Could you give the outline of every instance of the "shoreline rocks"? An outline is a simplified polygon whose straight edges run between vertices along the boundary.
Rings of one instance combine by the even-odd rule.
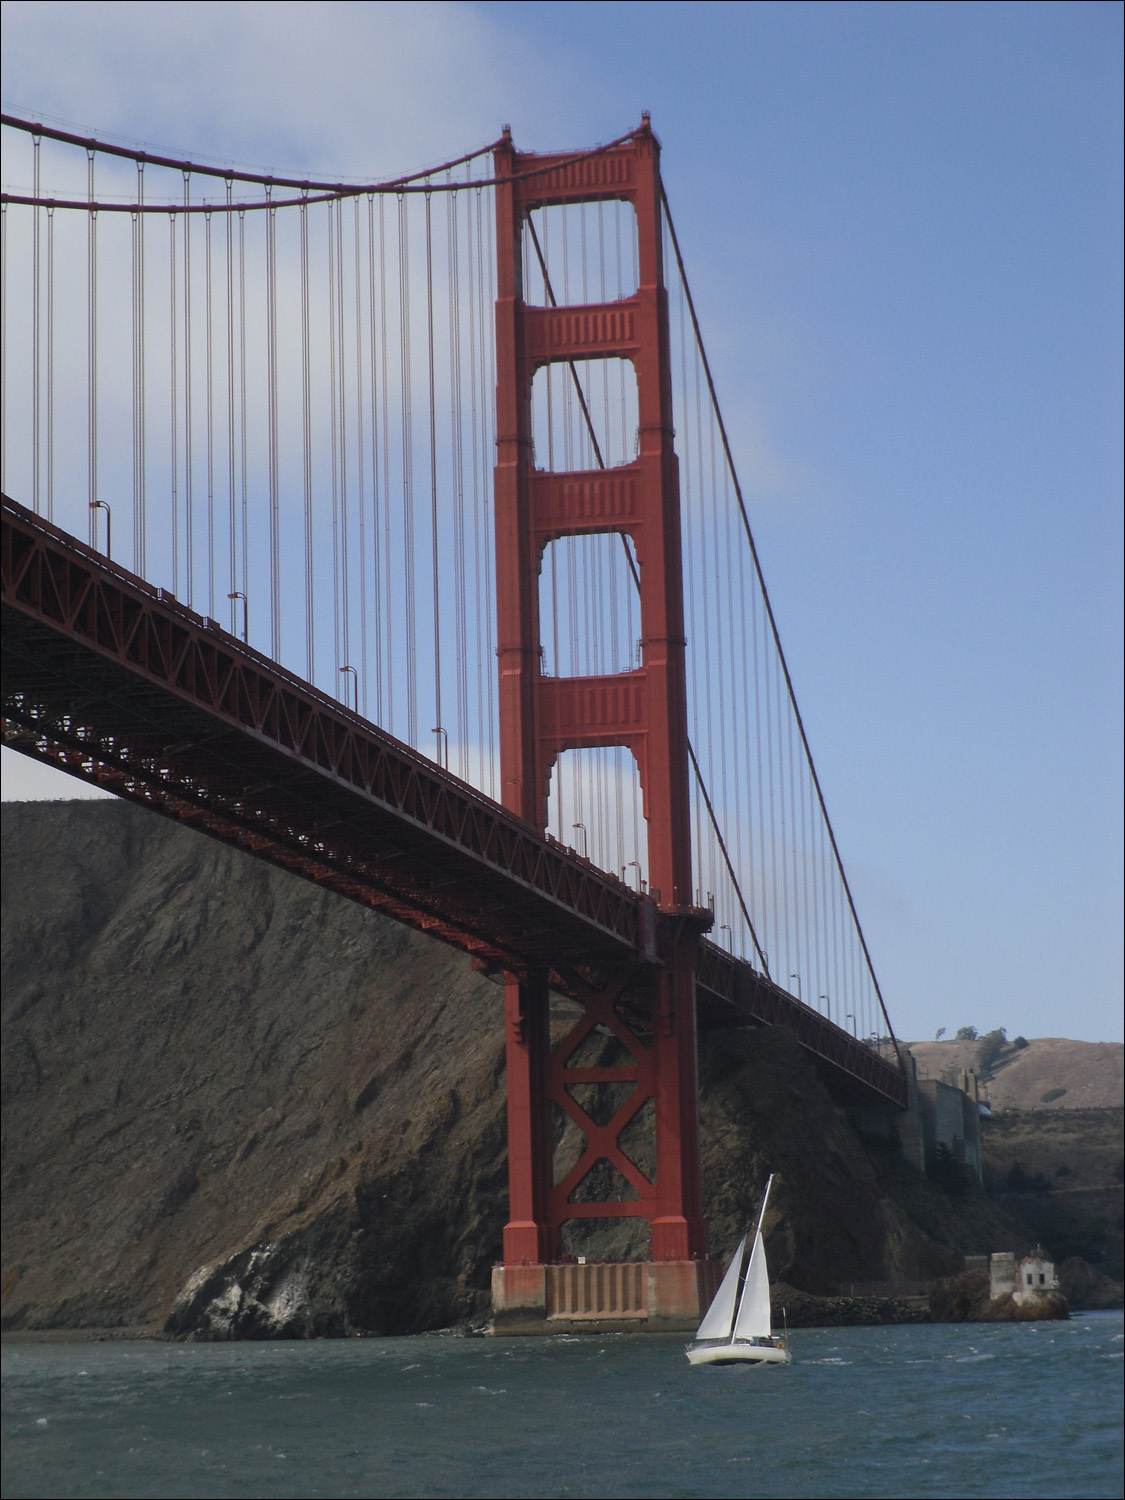
[[[974,1273],[965,1273],[960,1276],[941,1280],[936,1283],[930,1295],[930,1322],[1026,1322],[1070,1319],[1070,1313],[1066,1298],[1058,1291],[1046,1291],[1026,1296],[1019,1302],[1013,1294],[994,1298],[990,1294],[989,1277]]]

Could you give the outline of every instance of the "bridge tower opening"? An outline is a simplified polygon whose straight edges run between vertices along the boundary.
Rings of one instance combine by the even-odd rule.
[[[696,1061],[695,960],[697,939],[711,917],[692,905],[688,743],[678,472],[674,450],[667,299],[663,271],[659,145],[646,120],[628,140],[601,151],[543,156],[515,151],[508,131],[495,154],[497,221],[497,459],[495,473],[496,561],[502,802],[538,830],[546,830],[551,769],[563,751],[626,746],[637,762],[647,823],[649,942],[631,966],[513,973],[506,978],[510,1216],[493,1294],[498,1328],[536,1314],[566,1318],[568,1284],[575,1318],[597,1313],[575,1267],[560,1265],[564,1227],[576,1220],[648,1219],[652,1255],[643,1275],[615,1274],[604,1311],[671,1325],[692,1322],[710,1285],[700,1201]],[[639,594],[642,648],[628,670],[585,676],[547,675],[543,672],[539,576],[545,549],[560,538],[609,533],[628,539]],[[636,456],[604,468],[579,470],[536,467],[531,392],[537,369],[600,360],[629,360],[636,378]],[[632,294],[601,304],[559,305],[529,219],[536,209],[610,202],[630,204],[636,217],[637,287]],[[585,1135],[585,1148],[560,1182],[553,1181],[551,1110],[564,1113]],[[558,987],[580,1005],[580,1018],[552,1043],[548,993]],[[534,249],[546,295],[544,307],[527,304],[522,257]],[[631,1154],[630,1126],[644,1116],[652,1122],[652,1150]],[[583,1090],[592,1097],[616,1089],[620,1106],[608,1111],[582,1108]],[[582,1067],[595,1034],[619,1055]]]

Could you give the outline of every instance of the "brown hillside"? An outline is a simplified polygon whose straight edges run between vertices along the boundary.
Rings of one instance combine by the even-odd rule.
[[[1061,1038],[1038,1038],[1021,1050],[1009,1045],[993,1065],[993,1077],[982,1085],[982,1094],[996,1111],[1048,1108],[1056,1110],[1121,1107],[1125,1102],[1125,1046],[1115,1042],[1092,1043]],[[910,1043],[921,1077],[941,1078],[945,1073],[978,1067],[979,1043],[944,1041]],[[1066,1092],[1045,1101],[1044,1096],[1060,1088]]]
[[[209,1337],[408,1332],[483,1315],[506,1208],[504,1049],[501,990],[472,972],[466,958],[343,899],[122,801],[7,805],[3,820],[4,1325],[12,1329],[161,1326],[175,1304],[174,1330]],[[769,1171],[779,1174],[768,1233],[777,1278],[810,1293],[833,1293],[846,1283],[925,1279],[957,1271],[964,1254],[1014,1246],[1014,1227],[983,1193],[953,1200],[892,1152],[866,1146],[785,1029],[714,1031],[701,1041],[703,1201],[714,1253],[725,1254],[743,1230]]]
[[[1060,1262],[1077,1256],[1119,1284],[1125,1271],[1122,1205],[1123,1154],[1125,1150],[1125,1117],[1121,1108],[1039,1109],[1031,1111],[1005,1110],[982,1122],[982,1143],[986,1186],[1003,1210],[1020,1227],[1024,1241],[1039,1241]]]

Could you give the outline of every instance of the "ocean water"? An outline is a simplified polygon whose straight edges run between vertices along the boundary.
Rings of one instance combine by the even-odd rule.
[[[208,1345],[135,1343],[6,1346],[3,1356],[3,1496],[665,1497],[1102,1497],[1122,1493],[1122,1412],[1125,1323],[1118,1312],[1048,1324],[915,1326],[794,1331],[791,1367],[755,1370],[690,1368],[680,1338],[640,1336],[507,1340],[430,1336],[401,1339]]]

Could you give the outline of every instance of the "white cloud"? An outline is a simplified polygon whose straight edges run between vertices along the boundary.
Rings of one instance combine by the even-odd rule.
[[[525,44],[468,6],[448,3],[130,4],[23,3],[7,4],[3,88],[7,105],[72,122],[82,128],[145,140],[152,148],[200,154],[280,171],[294,169],[332,176],[381,177],[439,161],[495,138],[522,98],[534,97],[536,113],[549,129],[556,114],[549,72]]]

